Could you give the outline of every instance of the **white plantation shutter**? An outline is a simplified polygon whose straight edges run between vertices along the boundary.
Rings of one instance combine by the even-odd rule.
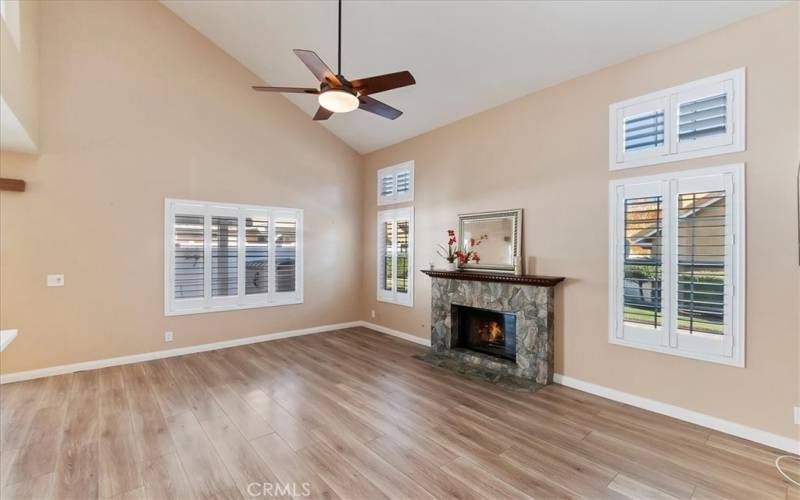
[[[663,278],[669,272],[669,262],[664,259],[664,240],[668,238],[669,228],[664,226],[665,217],[669,218],[669,207],[664,204],[668,186],[665,181],[646,182],[633,182],[617,185],[614,194],[616,198],[613,212],[617,214],[615,218],[614,249],[615,261],[612,267],[617,270],[613,278],[617,307],[614,312],[613,333],[615,338],[631,342],[649,345],[668,345],[668,331],[664,321],[664,295],[669,293],[669,281]]]
[[[743,326],[735,315],[741,312],[734,296],[737,281],[743,278],[743,263],[740,251],[743,223],[737,221],[743,213],[743,204],[734,185],[740,185],[735,172],[721,172],[712,175],[681,177],[673,185],[672,197],[676,205],[676,216],[672,222],[676,237],[672,242],[676,285],[672,297],[672,309],[674,320],[670,342],[681,350],[732,357],[737,329]]]
[[[238,216],[211,216],[212,233],[211,284],[212,296],[238,296]]]
[[[261,216],[253,214],[246,217],[245,224],[245,295],[267,294],[270,289],[269,284],[269,225],[269,216],[265,214]]]
[[[386,175],[379,176],[379,189],[380,197],[386,199],[394,195],[395,193],[395,178],[394,174],[390,174]]]
[[[667,115],[669,107],[669,98],[662,97],[629,105],[616,110],[615,128],[619,131],[616,140],[617,162],[624,163],[668,154],[670,132],[667,126]]]
[[[200,215],[193,215],[175,214],[174,219],[174,299],[202,299],[204,295],[204,217]]]
[[[407,193],[411,190],[411,175],[408,170],[404,170],[397,173],[396,177],[396,189],[398,194]]]
[[[665,141],[664,118],[664,110],[656,110],[626,118],[624,119],[624,148],[625,152],[638,151],[663,147]]]
[[[732,79],[727,79],[722,82],[700,86],[678,93],[673,97],[674,105],[673,111],[677,122],[677,143],[673,148],[677,153],[681,153],[731,145],[734,140],[733,106],[734,92],[734,84]]]
[[[745,150],[745,68],[735,70],[613,104],[609,108],[609,169],[614,170],[741,151]]]
[[[379,170],[377,176],[378,186],[377,190],[378,194],[378,205],[382,205],[408,202],[413,201],[414,181],[414,161],[409,161],[395,166],[383,168]]]
[[[377,240],[377,298],[381,301],[411,306],[413,302],[413,210],[409,208],[381,211],[378,215]]]
[[[297,221],[293,219],[281,218],[277,218],[275,225],[275,240],[274,244],[275,252],[275,288],[277,292],[294,292],[297,284]]]
[[[679,104],[679,116],[678,137],[679,141],[695,140],[712,135],[724,134],[726,130],[727,101],[726,95],[722,94],[685,102]]]
[[[744,188],[743,165],[733,165],[611,182],[611,238],[609,336],[610,342],[739,366],[744,365]]]
[[[302,210],[199,202],[167,199],[165,205],[165,314],[170,315],[296,303],[302,303]]]

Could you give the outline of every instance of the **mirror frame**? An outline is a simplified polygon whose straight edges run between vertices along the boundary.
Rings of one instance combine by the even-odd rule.
[[[492,211],[463,214],[458,215],[459,222],[458,225],[459,249],[461,249],[461,238],[464,233],[464,222],[469,221],[488,220],[511,217],[513,226],[512,238],[513,258],[515,262],[517,256],[522,256],[522,227],[523,209],[508,209],[510,210]],[[513,262],[509,265],[497,263],[484,263],[482,260],[478,265],[472,262],[462,265],[458,268],[469,271],[483,271],[506,272],[514,273],[515,267]]]

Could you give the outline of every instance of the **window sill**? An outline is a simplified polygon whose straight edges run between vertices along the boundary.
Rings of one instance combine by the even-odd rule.
[[[166,310],[164,314],[166,317],[173,316],[180,316],[232,311],[252,309],[291,305],[303,304],[303,298],[290,301],[285,300],[278,302],[253,304],[233,305],[195,309],[177,310],[174,311]]]
[[[16,338],[18,334],[18,330],[11,329],[9,330],[4,330],[0,331],[0,352],[4,351],[12,341]]]
[[[390,299],[379,297],[377,298],[378,302],[402,306],[410,308],[413,308],[413,301],[403,302],[395,301]]]
[[[656,165],[693,159],[739,152],[745,151],[745,147],[744,143],[736,144],[727,145],[694,150],[657,156],[648,157],[621,162],[611,161],[609,165],[609,171],[615,171],[646,166]]]
[[[630,342],[613,337],[609,339],[609,343],[626,347],[643,350],[703,361],[726,365],[741,368],[745,367],[744,359],[731,358],[695,352],[684,351],[674,348],[657,345],[650,345]]]

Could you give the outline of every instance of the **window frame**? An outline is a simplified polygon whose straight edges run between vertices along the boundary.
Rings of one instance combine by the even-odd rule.
[[[166,198],[164,216],[164,316],[188,315],[286,305],[303,303],[303,209]],[[176,214],[204,216],[204,293],[202,298],[176,299],[174,295],[175,284],[174,275],[174,219]],[[237,269],[237,295],[211,297],[211,266],[212,258],[211,219],[216,216],[237,217],[238,222]],[[253,216],[268,218],[268,291],[264,293],[246,294],[246,219]],[[277,293],[275,285],[275,219],[292,219],[296,222],[295,291]]]
[[[379,211],[376,226],[377,231],[376,246],[376,278],[377,300],[381,302],[413,307],[414,291],[414,210],[412,206]],[[409,220],[408,249],[408,293],[397,292],[397,237],[397,220]],[[383,223],[392,221],[393,233],[392,244],[393,248],[392,273],[392,291],[384,291],[382,276],[382,251],[384,242]]]
[[[640,177],[616,179],[609,182],[609,286],[608,339],[611,344],[626,346],[694,359],[741,367],[745,367],[745,301],[746,291],[745,186],[744,163],[726,165]],[[702,190],[724,190],[726,194],[726,231],[731,230],[730,253],[725,252],[726,284],[731,291],[725,296],[726,318],[730,323],[719,338],[692,337],[682,333],[676,328],[677,308],[677,259],[678,225],[677,196],[685,192],[696,192]],[[649,338],[640,334],[635,326],[625,327],[623,318],[624,308],[624,263],[624,200],[647,195],[653,196],[657,192],[663,193],[662,274],[662,330]]]
[[[415,164],[413,160],[387,167],[382,168],[377,171],[377,205],[380,206],[402,203],[413,202],[414,198],[414,168]],[[397,179],[398,175],[407,172],[409,175],[409,183],[410,187],[408,191],[401,193],[397,193]],[[382,179],[391,176],[393,180],[393,190],[391,194],[387,195],[382,195]]]
[[[746,149],[746,68],[742,67],[737,69],[612,104],[609,107],[609,170],[612,171],[743,151]],[[715,93],[723,90],[726,95],[726,133],[697,140],[693,143],[680,143],[678,131],[679,123],[678,114],[681,103]],[[648,110],[656,111],[664,108],[665,147],[656,148],[632,152],[625,152],[625,117],[644,113]]]

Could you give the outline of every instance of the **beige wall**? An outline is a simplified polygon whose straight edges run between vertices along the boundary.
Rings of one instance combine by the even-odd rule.
[[[368,172],[363,182],[365,221],[362,318],[367,319],[374,308],[377,324],[429,338],[430,280],[417,271],[414,308],[378,303],[375,290],[375,170],[406,160],[415,160],[416,269],[444,261],[435,256],[435,245],[445,240],[445,230],[455,226],[457,213],[524,207],[524,246],[535,273],[568,277],[557,291],[556,372],[582,380],[683,407],[796,439],[799,428],[792,423],[792,406],[798,403],[800,333],[795,198],[795,174],[798,158],[798,6],[792,5],[687,42],[550,88],[366,156]],[[746,161],[747,213],[747,368],[737,368],[612,345],[607,342],[608,266],[607,186],[610,179],[728,163]],[[608,105],[615,102],[743,66],[747,66],[747,152],[612,173],[608,171]]]
[[[164,7],[156,2],[47,2],[41,4],[41,156],[4,153],[0,159],[0,176],[26,179],[27,193],[0,193],[0,328],[18,328],[21,334],[0,356],[4,373],[354,320],[358,317],[357,304],[349,290],[358,289],[361,209],[361,157],[281,96],[253,92],[248,86],[260,83],[256,77]],[[305,208],[305,304],[169,318],[163,316],[163,198],[169,197]],[[46,288],[47,273],[65,273],[65,288]],[[164,330],[174,331],[175,341],[166,345],[163,340]]]
[[[10,29],[4,19],[0,24],[0,94],[21,124],[34,146],[38,145],[39,139],[39,21],[40,1],[19,1],[14,5],[7,6],[14,13],[9,21],[18,23],[19,44],[15,42]]]

